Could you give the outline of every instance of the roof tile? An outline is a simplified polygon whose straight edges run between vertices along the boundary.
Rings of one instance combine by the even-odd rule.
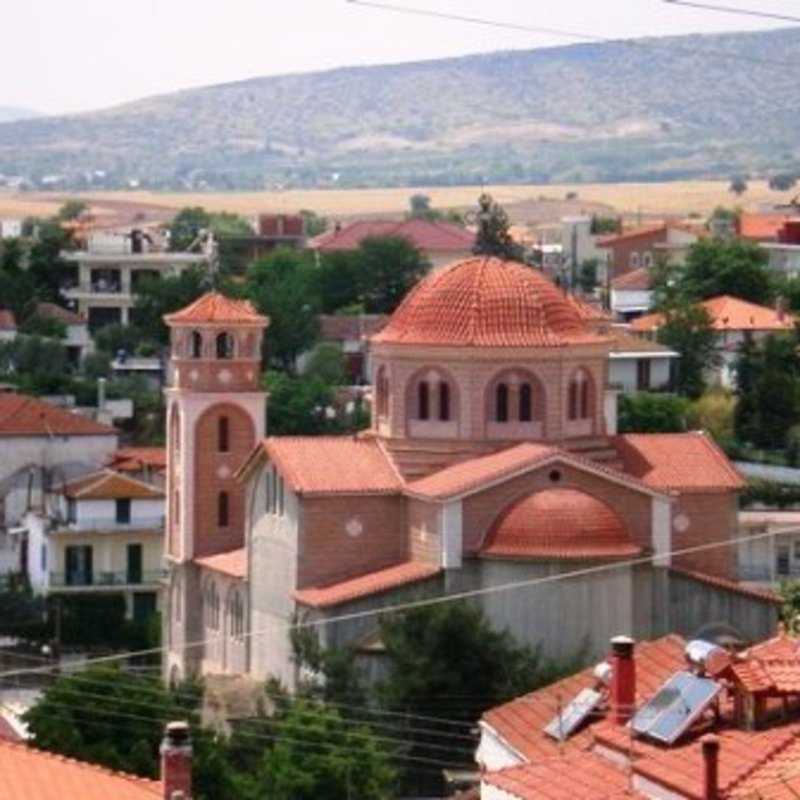
[[[354,250],[368,237],[401,237],[406,239],[418,249],[424,252],[440,252],[471,251],[475,241],[475,233],[450,223],[413,219],[399,222],[393,221],[357,221],[344,226],[339,229],[324,233],[312,240],[311,247],[324,252],[339,250]]]
[[[213,555],[194,559],[194,563],[202,567],[220,572],[235,578],[242,579],[247,578],[248,565],[247,550],[244,547],[229,551]]]
[[[116,435],[116,430],[83,416],[52,405],[33,397],[14,393],[2,393],[0,397],[0,436],[45,436]]]
[[[208,292],[184,308],[163,317],[167,324],[216,323],[217,324],[248,324],[262,326],[268,325],[268,319],[258,313],[250,301],[230,298],[218,292]]]
[[[90,499],[95,500],[128,498],[135,499],[160,499],[164,497],[164,491],[109,469],[105,469],[82,477],[70,482],[64,486],[64,493],[67,497],[84,500]]]

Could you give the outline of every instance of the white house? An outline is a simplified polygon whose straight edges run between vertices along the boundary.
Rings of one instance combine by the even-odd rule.
[[[622,392],[651,391],[668,390],[671,380],[671,364],[679,357],[678,353],[657,342],[635,336],[624,330],[612,327],[611,332],[614,339],[609,355],[609,384]]]
[[[644,266],[623,274],[611,281],[610,301],[611,310],[616,317],[629,321],[648,312],[652,308],[653,300],[652,282],[650,270]]]

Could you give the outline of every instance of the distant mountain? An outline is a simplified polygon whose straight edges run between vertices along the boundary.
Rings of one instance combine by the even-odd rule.
[[[800,86],[794,65],[800,63],[800,28],[764,32],[646,39],[632,43],[604,43],[477,55],[460,58],[260,78],[158,96],[97,112],[0,124],[0,172],[28,175],[57,174],[77,182],[94,173],[113,183],[137,178],[142,186],[240,188],[270,185],[407,185],[437,183],[658,179],[800,168]]]
[[[31,109],[22,107],[0,105],[0,123],[10,122],[40,117],[41,113]]]

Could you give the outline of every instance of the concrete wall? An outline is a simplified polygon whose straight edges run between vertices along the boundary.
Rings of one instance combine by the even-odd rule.
[[[77,499],[76,504],[76,528],[85,527],[95,529],[106,524],[112,528],[120,527],[116,520],[116,500],[112,499],[95,500],[91,499]],[[164,507],[164,498],[140,499],[133,498],[131,502],[130,519],[128,527],[133,528],[138,526],[143,527],[163,526]],[[66,498],[60,496],[59,501],[60,510],[63,519],[67,519],[67,505]]]

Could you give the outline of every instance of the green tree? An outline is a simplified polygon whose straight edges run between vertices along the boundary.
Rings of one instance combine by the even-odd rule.
[[[18,328],[19,332],[24,334],[56,339],[62,339],[66,338],[66,326],[61,320],[48,316],[42,316],[36,313],[34,313],[26,317]]]
[[[169,246],[172,251],[179,252],[187,250],[196,239],[200,231],[211,227],[211,214],[200,206],[182,208],[173,218],[169,227]]]
[[[270,321],[266,342],[269,361],[287,371],[294,371],[297,357],[311,348],[319,337],[319,297],[318,272],[309,253],[286,249],[279,249],[255,263],[247,271],[246,292],[260,312],[268,316]]]
[[[324,233],[327,229],[329,224],[327,218],[321,216],[312,210],[306,209],[300,209],[299,214],[304,218],[306,236],[310,237],[314,237]]]
[[[0,344],[0,374],[3,378],[16,384],[22,392],[37,395],[41,394],[58,393],[64,389],[69,379],[69,369],[66,349],[61,342],[36,336],[21,335],[12,341]]]
[[[591,219],[591,233],[595,235],[604,234],[612,234],[621,232],[621,218],[610,216],[603,216],[594,214]]]
[[[410,196],[409,201],[409,217],[414,218],[430,219],[434,212],[431,206],[431,200],[429,196],[421,193],[417,193]]]
[[[75,199],[71,199],[63,203],[56,214],[56,220],[63,222],[77,220],[88,208],[87,203]]]
[[[597,275],[599,263],[598,258],[591,258],[583,261],[580,267],[578,278],[578,283],[581,289],[584,293],[589,294],[593,292],[597,285]]]
[[[507,260],[521,261],[524,255],[522,247],[513,240],[509,232],[510,226],[510,220],[506,212],[499,203],[495,202],[489,194],[485,192],[480,195],[478,202],[479,209],[477,214],[478,228],[473,253],[480,255],[494,256]]]
[[[210,289],[210,280],[208,274],[200,268],[192,268],[177,276],[159,277],[153,276],[142,281],[138,286],[134,309],[134,318],[137,328],[148,331],[151,338],[165,345],[169,339],[169,331],[163,320],[164,315],[178,310],[188,305]]]
[[[661,433],[685,431],[690,403],[687,399],[676,395],[641,392],[620,395],[618,424],[620,433]]]
[[[28,272],[32,276],[38,300],[57,302],[59,298],[59,292],[64,280],[74,269],[61,256],[62,251],[68,249],[69,237],[56,220],[37,220],[35,227],[36,234],[28,256]]]
[[[698,241],[690,246],[685,265],[677,274],[681,290],[687,299],[702,300],[722,295],[732,295],[751,302],[765,305],[771,303],[773,292],[772,277],[767,265],[768,255],[766,251],[754,243],[738,239],[717,239],[707,238]]]
[[[313,350],[303,371],[303,375],[308,378],[316,378],[331,386],[340,386],[348,384],[344,355],[341,347],[332,343],[320,343]]]
[[[787,191],[793,187],[794,187],[797,181],[797,176],[793,173],[778,173],[770,177],[769,182],[769,188],[778,191]]]
[[[387,314],[392,313],[409,291],[430,270],[430,264],[418,249],[404,237],[367,237],[361,243],[357,251],[360,264],[360,293],[366,312]]]
[[[691,429],[707,431],[718,444],[723,447],[729,447],[735,439],[734,418],[737,402],[736,397],[732,392],[719,388],[715,388],[706,392],[690,405],[688,417],[688,424]]]
[[[122,349],[129,354],[136,353],[142,341],[147,339],[145,332],[133,325],[111,324],[103,327],[94,335],[95,346],[98,350],[114,356]]]
[[[322,312],[328,314],[335,313],[344,308],[349,308],[359,303],[363,312],[363,303],[361,298],[362,282],[362,258],[359,250],[339,250],[325,253],[321,256],[318,277]]]
[[[748,186],[745,178],[741,176],[735,176],[730,180],[729,190],[739,196],[747,191]]]
[[[674,374],[674,387],[679,394],[694,398],[700,397],[705,387],[705,371],[716,366],[719,360],[716,342],[716,336],[711,326],[711,319],[707,311],[701,306],[683,302],[666,310],[664,322],[657,334],[658,341],[674,350],[679,354]]]

